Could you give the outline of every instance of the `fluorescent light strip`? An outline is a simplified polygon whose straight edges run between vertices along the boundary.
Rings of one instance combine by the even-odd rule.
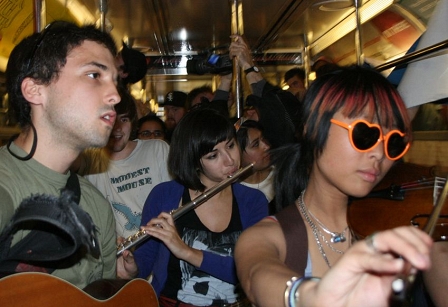
[[[76,20],[79,24],[94,24],[96,21],[95,16],[93,16],[87,8],[77,0],[58,0],[61,4],[62,6],[66,7]]]
[[[350,15],[341,22],[334,27],[323,36],[311,44],[310,48],[313,54],[317,54],[332,44],[352,31],[356,29],[356,21],[355,10]],[[360,11],[360,18],[361,24],[366,22],[386,9],[393,4],[393,0],[371,0],[365,4],[361,6]]]

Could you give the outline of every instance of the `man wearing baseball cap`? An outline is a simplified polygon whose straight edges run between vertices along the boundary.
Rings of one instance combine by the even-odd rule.
[[[171,91],[165,95],[164,108],[165,123],[168,131],[167,135],[167,139],[170,140],[171,135],[173,131],[181,119],[187,112],[186,105],[187,94],[183,92],[179,91]]]

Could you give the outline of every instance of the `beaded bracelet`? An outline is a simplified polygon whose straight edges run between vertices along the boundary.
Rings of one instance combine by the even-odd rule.
[[[296,303],[298,300],[299,296],[298,289],[301,284],[306,281],[313,281],[317,282],[321,279],[317,277],[303,277],[299,278],[295,277],[293,277],[286,283],[286,287],[284,295],[284,299],[285,307],[296,307]]]

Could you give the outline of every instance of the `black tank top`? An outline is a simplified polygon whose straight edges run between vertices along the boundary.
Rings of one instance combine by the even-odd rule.
[[[237,240],[243,229],[238,206],[235,196],[232,197],[232,215],[228,227],[223,231],[218,233],[210,231],[201,221],[194,210],[188,212],[176,221],[176,227],[181,239],[190,246],[193,246],[198,249],[205,250],[228,256],[233,256],[234,248]],[[207,296],[211,277],[210,275],[179,259],[170,254],[169,264],[167,269],[168,273],[167,280],[161,294],[172,299],[179,300],[190,291],[195,297]],[[182,198],[182,205],[191,201],[188,189],[185,187]],[[179,289],[183,294],[178,297]]]

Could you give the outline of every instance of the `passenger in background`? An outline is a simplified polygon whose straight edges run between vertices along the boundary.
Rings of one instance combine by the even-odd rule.
[[[327,74],[316,79],[307,91],[304,102],[304,133],[301,144],[284,148],[284,164],[276,164],[277,180],[281,185],[275,194],[288,206],[277,214],[263,220],[243,233],[238,242],[235,255],[239,276],[244,290],[254,304],[264,306],[387,306],[388,296],[392,291],[392,281],[403,271],[404,261],[394,255],[399,255],[421,270],[429,267],[429,249],[432,243],[430,237],[414,227],[403,227],[375,235],[363,242],[355,243],[357,238],[348,226],[347,211],[349,197],[364,197],[378,184],[396,160],[400,159],[407,152],[412,136],[411,127],[405,105],[395,88],[381,75],[373,70],[357,67],[341,68],[338,73]],[[312,276],[322,278],[322,282],[308,282]]]
[[[339,67],[331,58],[324,56],[319,56],[314,62],[311,68],[315,73],[317,78],[327,73],[329,73],[339,69]]]
[[[304,96],[306,91],[305,84],[306,75],[304,70],[300,68],[296,67],[289,70],[285,73],[284,78],[284,82],[289,86],[288,91],[292,93],[294,95],[300,100],[298,101],[303,101]]]
[[[120,85],[131,90],[133,84],[137,83],[144,78],[147,72],[147,65],[146,56],[141,52],[137,50],[133,49],[129,47],[122,41],[122,48],[118,54],[116,58],[116,64],[120,78],[118,80]],[[138,118],[148,113],[149,110],[147,105],[143,103],[144,102],[139,99],[135,101],[137,108]],[[135,87],[135,91],[139,86],[139,85]]]
[[[125,85],[137,83],[139,81],[144,78],[144,77],[147,72],[147,64],[145,55],[139,51],[131,48],[129,48],[123,41],[122,46],[122,50],[118,54],[116,58],[116,64],[118,68],[120,79],[122,84]]]
[[[213,100],[214,94],[213,89],[208,85],[203,85],[203,86],[192,89],[187,95],[186,102],[186,106],[187,110],[190,110],[191,108],[195,108],[203,103],[208,103]]]
[[[131,136],[135,130],[137,119],[136,107],[133,98],[126,89],[120,87],[121,102],[115,106],[117,118],[108,142],[104,148],[98,149],[90,149],[83,152],[74,164],[73,169],[77,169],[79,174],[85,176],[105,197],[109,201],[115,215],[117,236],[119,241],[134,234],[139,230],[143,206],[149,193],[157,184],[170,180],[167,167],[169,147],[166,142],[159,140],[152,140],[144,141],[138,140],[132,141]]]
[[[172,91],[167,94],[163,105],[164,109],[165,122],[167,129],[167,133],[166,138],[170,143],[172,133],[179,122],[182,118],[187,112],[186,102],[187,94],[183,92],[179,91]]]
[[[246,120],[251,120],[259,122],[258,121],[259,118],[257,110],[252,106],[248,106],[244,108],[243,113],[243,121]]]
[[[291,93],[269,83],[265,80],[259,70],[254,64],[250,49],[242,37],[238,35],[231,35],[232,41],[229,49],[229,53],[232,58],[236,58],[240,67],[244,70],[246,78],[252,89],[252,95],[249,95],[246,100],[246,105],[254,108],[257,114],[253,114],[252,119],[259,121],[264,128],[264,135],[273,149],[286,144],[297,142],[297,136],[301,128],[300,120],[300,103],[296,97]],[[220,92],[216,91],[212,105],[221,112],[228,110],[227,102],[222,95],[226,89],[224,85],[230,88],[231,82],[231,78],[225,83],[221,81],[223,85]]]
[[[158,139],[166,141],[165,137],[167,133],[166,126],[162,119],[161,119],[155,114],[149,114],[142,117],[138,120],[137,125],[137,138],[141,140]]]
[[[273,201],[275,194],[273,185],[274,173],[273,167],[271,165],[269,149],[270,151],[270,146],[263,135],[263,128],[260,123],[252,120],[245,120],[239,127],[237,133],[237,140],[242,153],[241,160],[242,168],[252,163],[255,163],[250,174],[242,179],[241,184],[260,190],[264,193],[269,203],[270,209],[270,214],[273,214],[275,206]]]
[[[102,257],[96,258],[83,252],[76,253],[70,262],[58,263],[46,262],[46,266],[55,269],[51,274],[82,288],[99,279],[110,279],[116,277],[116,243],[114,217],[109,205],[102,195],[85,179],[75,175],[71,177],[70,167],[81,151],[87,148],[105,146],[112,130],[116,115],[113,107],[121,100],[116,88],[118,73],[115,65],[116,47],[114,40],[110,35],[97,29],[92,25],[80,27],[68,22],[54,21],[43,32],[34,34],[24,39],[13,49],[8,62],[6,73],[6,82],[9,98],[9,103],[22,129],[7,145],[0,148],[0,231],[8,224],[22,200],[32,195],[45,194],[59,196],[62,189],[66,187],[69,178],[79,179],[81,193],[79,206],[90,215],[96,227]],[[20,231],[14,235],[13,246],[29,233]],[[34,265],[21,265],[21,271],[32,270],[45,271]]]
[[[153,274],[152,284],[159,297],[160,306],[220,306],[237,302],[239,298],[236,288],[237,280],[233,256],[234,246],[241,232],[263,218],[268,214],[268,206],[266,198],[260,191],[235,183],[225,188],[199,206],[183,215],[175,221],[169,212],[189,202],[235,173],[240,167],[240,151],[236,141],[234,127],[228,119],[207,108],[201,108],[187,113],[173,133],[169,157],[169,168],[175,180],[161,184],[155,187],[148,197],[143,211],[142,228],[151,238],[136,249],[134,256],[138,267],[138,276],[146,278],[149,274]],[[137,267],[131,268],[132,258],[129,251],[124,251],[124,258],[128,274],[133,277],[137,272]]]

